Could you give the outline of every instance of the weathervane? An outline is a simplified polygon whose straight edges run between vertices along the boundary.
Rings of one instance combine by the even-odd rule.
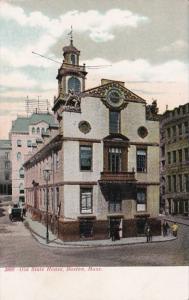
[[[69,37],[70,35],[70,42],[72,46],[73,43],[73,28],[71,24],[71,30],[68,34]]]

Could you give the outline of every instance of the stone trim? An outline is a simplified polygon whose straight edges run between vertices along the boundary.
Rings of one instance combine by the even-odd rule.
[[[52,184],[50,183],[49,182],[48,187],[55,187],[67,185],[77,185],[91,187],[98,184],[98,182],[96,181],[88,181],[90,182],[84,181],[65,181],[56,183]],[[46,187],[46,184],[41,184],[43,185],[38,185],[38,189]],[[29,190],[32,191],[33,189],[33,187],[29,186],[31,187],[26,187],[25,189],[29,191]]]
[[[97,143],[101,143],[101,140],[100,139],[96,139],[82,138],[63,137],[62,140],[65,141],[75,141],[82,142]]]
[[[161,145],[158,143],[154,143],[156,142],[152,143],[146,142],[148,143],[140,142],[130,142],[130,145],[142,146],[145,147],[150,146],[154,146],[158,147]]]
[[[145,185],[143,186],[150,185],[160,185],[160,183],[158,182],[140,182],[136,181],[136,185],[142,185],[140,186]]]

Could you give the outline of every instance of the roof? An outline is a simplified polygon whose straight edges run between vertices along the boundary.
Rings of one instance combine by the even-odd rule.
[[[77,54],[81,53],[80,52],[77,48],[73,46],[73,42],[71,39],[70,44],[71,45],[63,47],[63,52],[66,53],[72,53],[72,52]]]
[[[9,140],[0,140],[0,149],[12,149],[11,141]]]
[[[119,81],[110,80],[110,81],[105,84],[102,84],[96,87],[85,90],[84,92],[86,95],[93,96],[99,98],[99,97],[101,98],[105,91],[106,90],[110,87],[114,87],[118,88],[123,91],[127,100],[127,101],[132,102],[146,103],[146,101],[141,97],[137,95],[131,91],[127,88],[122,85]]]
[[[27,117],[17,117],[17,119],[12,122],[12,125],[11,132],[23,132],[21,133],[27,132],[25,133],[29,132],[29,126],[38,124],[38,123],[43,121],[52,126],[56,124],[56,122],[55,118],[52,114],[48,113],[33,113],[31,116]]]

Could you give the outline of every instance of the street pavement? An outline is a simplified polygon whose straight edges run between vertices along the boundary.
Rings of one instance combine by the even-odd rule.
[[[22,222],[10,222],[7,215],[6,208],[0,207],[0,267],[25,267],[48,266],[103,266],[177,266],[181,265],[188,266],[189,262],[189,226],[181,224],[179,225],[178,238],[174,240],[164,242],[117,245],[117,247],[113,247],[112,245],[105,245],[101,247],[49,247],[35,239],[32,235],[30,231],[26,228]]]

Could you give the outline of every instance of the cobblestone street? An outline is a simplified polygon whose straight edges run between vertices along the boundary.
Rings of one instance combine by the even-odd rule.
[[[179,224],[179,232],[177,240],[164,242],[160,242],[149,244],[140,244],[111,247],[89,248],[54,248],[39,244],[33,237],[28,229],[24,225],[22,222],[10,222],[8,218],[6,208],[0,207],[0,218],[0,266],[3,267],[52,266],[124,266],[168,266],[189,265],[189,226]]]

